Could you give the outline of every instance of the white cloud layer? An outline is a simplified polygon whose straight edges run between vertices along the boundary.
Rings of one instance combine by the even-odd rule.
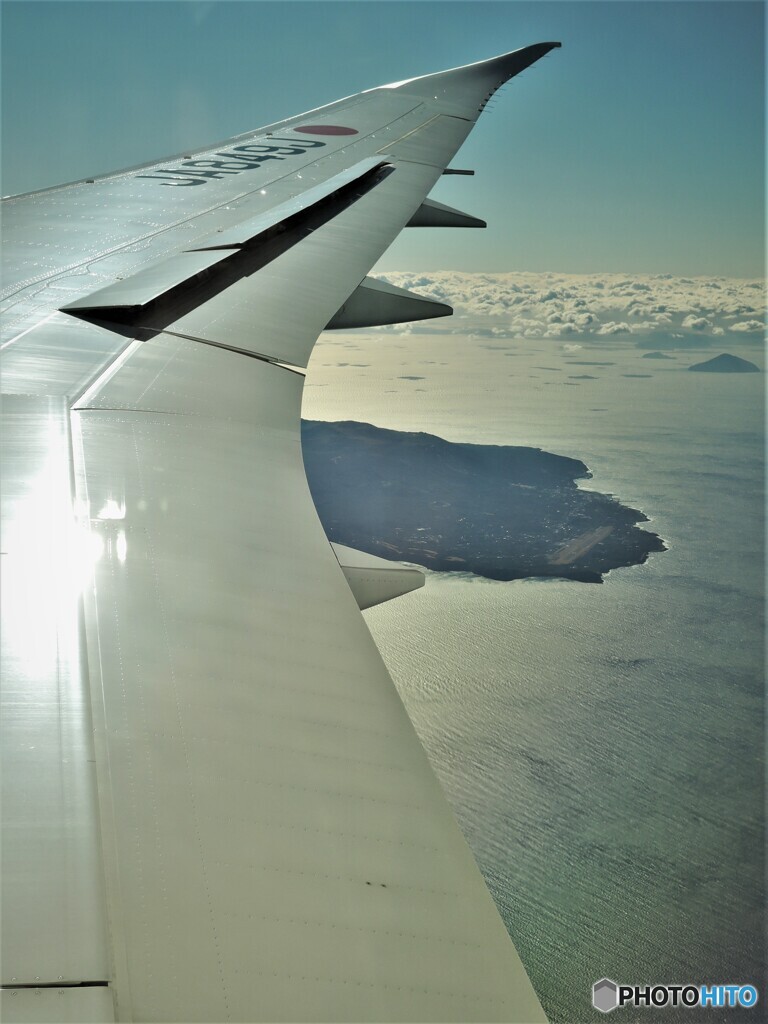
[[[757,320],[750,320],[748,321],[733,323],[730,327],[730,331],[749,333],[762,332],[764,329],[764,322]]]
[[[458,316],[469,320],[465,330],[472,333],[474,319],[482,322],[483,334],[501,337],[584,339],[606,335],[641,346],[646,339],[655,346],[684,347],[735,332],[742,342],[760,342],[765,329],[765,302],[763,281],[742,279],[606,274],[576,275],[553,273],[463,273],[445,271],[429,273],[389,273],[380,276],[393,284],[451,303]]]

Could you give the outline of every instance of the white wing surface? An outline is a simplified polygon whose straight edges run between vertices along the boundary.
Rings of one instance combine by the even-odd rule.
[[[374,262],[418,211],[495,88],[559,44],[543,43],[479,64],[367,92],[211,148],[106,177],[12,198],[4,203],[3,356],[2,1019],[7,1021],[544,1020],[541,1008],[357,607],[420,585],[408,569],[391,578],[376,560],[328,544],[307,489],[299,441],[303,373],[319,331],[332,322],[376,323],[448,312],[445,307],[364,280]],[[429,223],[463,215],[431,203],[424,216]]]

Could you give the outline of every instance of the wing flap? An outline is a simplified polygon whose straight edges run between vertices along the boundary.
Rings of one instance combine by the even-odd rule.
[[[245,222],[229,230],[223,230],[211,237],[206,246],[205,241],[196,247],[200,249],[212,246],[242,246],[252,243],[270,229],[279,228],[283,230],[287,228],[291,219],[299,214],[303,214],[323,201],[335,197],[342,202],[336,208],[341,208],[352,199],[351,195],[345,195],[346,187],[361,180],[384,165],[380,157],[372,157],[359,162],[319,184],[301,192],[292,198]]]
[[[437,167],[405,162],[375,182],[375,186],[309,233],[304,235],[265,265],[258,249],[233,257],[243,261],[243,268],[231,285],[207,298],[204,291],[190,294],[185,308],[163,307],[142,317],[141,328],[170,332],[302,367],[307,365],[316,337],[355,290],[368,270],[405,225],[441,172]]]
[[[178,252],[170,258],[143,268],[142,270],[61,307],[64,312],[95,312],[105,319],[109,318],[110,311],[143,307],[176,288],[193,280],[227,257],[228,252],[208,251]]]
[[[382,181],[392,169],[378,158],[363,161],[341,174],[297,197],[239,225],[237,230],[226,232],[195,249],[183,252],[66,305],[61,309],[85,317],[142,327],[178,322],[185,311],[194,310],[224,292],[232,285],[250,276],[345,210]]]
[[[100,555],[86,603],[86,630],[98,752],[109,793],[101,807],[108,872],[121,880],[109,893],[110,921],[125,936],[126,974],[115,977],[119,1012],[156,1020],[282,1019],[339,1019],[541,1020],[538,1004],[317,519],[304,476],[299,437],[300,375],[246,356],[178,339],[167,339],[166,357],[176,344],[177,358],[152,357],[157,339],[136,347],[101,392],[74,414],[78,499]],[[110,406],[121,379],[131,380],[136,409]],[[231,402],[214,417],[205,389]]]

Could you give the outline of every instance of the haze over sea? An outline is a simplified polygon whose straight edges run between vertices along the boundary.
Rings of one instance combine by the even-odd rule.
[[[513,322],[511,279],[480,285],[481,275],[449,275],[466,286],[457,317],[408,330],[326,334],[314,352],[302,412],[310,419],[355,419],[398,430],[424,430],[453,441],[534,446],[586,461],[594,477],[584,484],[645,512],[670,549],[641,566],[611,571],[602,587],[549,579],[499,583],[459,574],[430,574],[425,589],[366,612],[368,622],[551,1020],[568,1024],[605,1019],[590,1007],[591,984],[604,975],[624,984],[662,982],[753,982],[762,1000],[754,1011],[643,1010],[642,1021],[765,1020],[763,908],[763,375],[687,373],[687,366],[727,350],[763,366],[762,314],[738,312],[752,284],[716,279],[716,289],[733,293],[717,310],[678,298],[706,293],[703,278],[681,285],[667,320],[627,313],[627,298],[618,319],[598,310],[596,320],[560,333],[565,307],[584,312],[572,297],[555,299],[554,321],[537,315],[552,275],[534,275],[538,299],[526,301],[528,326]],[[425,275],[421,291],[448,295],[447,275]],[[670,358],[643,358],[654,347]],[[387,275],[408,286],[407,275]]]

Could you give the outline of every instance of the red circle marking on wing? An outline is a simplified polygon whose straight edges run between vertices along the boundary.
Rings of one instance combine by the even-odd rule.
[[[300,133],[323,135],[333,135],[337,136],[358,134],[357,130],[349,127],[334,125],[310,125],[295,127],[293,130]]]

